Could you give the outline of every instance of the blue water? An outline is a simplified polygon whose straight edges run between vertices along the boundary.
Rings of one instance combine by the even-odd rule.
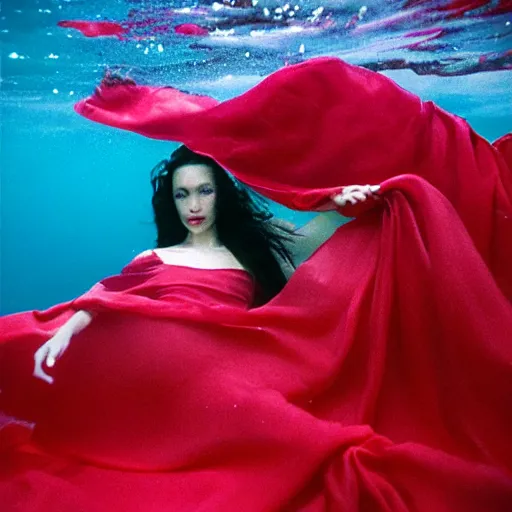
[[[60,1],[12,1],[2,4],[0,32],[2,38],[0,170],[1,227],[0,250],[0,314],[32,309],[42,309],[79,295],[104,276],[115,273],[137,253],[153,245],[155,234],[152,224],[150,170],[160,160],[168,156],[174,146],[170,143],[151,140],[91,123],[73,113],[73,101],[90,93],[107,65],[131,69],[134,76],[150,83],[187,84],[187,89],[211,94],[223,99],[239,94],[282,65],[291,51],[282,45],[260,57],[253,66],[243,65],[233,56],[226,55],[226,48],[193,49],[190,40],[175,40],[175,35],[162,36],[165,52],[157,52],[158,38],[149,41],[86,38],[76,31],[56,27],[58,19],[98,19],[125,20],[129,9],[146,7],[153,2],[113,2],[108,11],[102,10],[98,2]],[[467,119],[480,134],[492,140],[512,130],[512,76],[510,70],[469,73],[458,76],[418,75],[410,69],[384,72],[404,87]],[[361,51],[362,39],[351,41],[331,32],[314,36],[319,54],[336,54],[354,47],[349,60],[383,61],[396,57],[396,49],[374,51],[375,44],[396,37],[398,28],[389,28],[374,35],[363,58]],[[479,28],[483,47],[479,49],[473,38],[467,52],[490,53],[497,25],[504,28],[510,16],[500,15]],[[310,216],[287,211],[275,206],[278,214],[298,224],[305,222]],[[510,37],[495,37],[494,50],[501,53],[510,43]],[[198,53],[212,60],[200,66],[200,73],[190,63],[198,58]],[[393,2],[383,2],[387,10],[381,17],[389,15]],[[141,57],[150,44],[154,45],[147,54],[148,63]],[[415,62],[427,56],[414,50]],[[249,50],[241,38],[243,58]],[[222,59],[212,59],[212,52],[221,52]],[[353,12],[359,12],[360,4],[351,3]],[[298,53],[294,57],[307,58],[307,54]],[[380,16],[373,6],[374,20]],[[250,51],[263,51],[255,46]]]

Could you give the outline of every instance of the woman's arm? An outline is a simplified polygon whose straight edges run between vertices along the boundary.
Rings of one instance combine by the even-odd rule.
[[[72,336],[77,334],[87,327],[91,322],[93,318],[93,314],[89,312],[84,310],[79,310],[58,330],[63,332]]]
[[[320,213],[301,227],[294,230],[296,235],[298,235],[288,247],[292,255],[295,266],[299,265],[311,256],[316,249],[333,235],[336,230],[342,225],[348,222],[350,218],[341,216],[338,211],[329,211]],[[380,187],[361,186],[356,185],[345,187],[342,192],[332,198],[334,204],[338,207],[343,207],[348,204],[354,205],[366,202],[368,198],[378,199],[377,194]],[[295,226],[287,226],[293,229]]]

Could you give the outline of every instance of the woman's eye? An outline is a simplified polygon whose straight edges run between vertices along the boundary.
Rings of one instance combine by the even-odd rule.
[[[209,195],[213,193],[215,191],[211,188],[205,188],[201,190],[201,194],[205,195]]]
[[[183,199],[185,196],[186,195],[182,192],[179,192],[175,194],[175,199]]]

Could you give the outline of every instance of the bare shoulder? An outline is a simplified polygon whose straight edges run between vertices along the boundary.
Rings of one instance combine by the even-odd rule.
[[[146,257],[151,255],[153,251],[152,249],[148,249],[140,253],[133,258],[133,260],[135,260]]]

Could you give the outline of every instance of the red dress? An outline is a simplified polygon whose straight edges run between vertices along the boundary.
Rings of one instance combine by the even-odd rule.
[[[1,404],[5,411],[37,424],[10,423],[0,430],[0,500],[6,511],[198,511],[434,511],[438,512],[509,511],[512,506],[512,446],[509,440],[512,421],[512,270],[510,137],[493,147],[474,133],[465,122],[405,92],[388,79],[334,59],[321,59],[281,70],[244,95],[224,103],[167,89],[107,84],[77,109],[91,119],[156,137],[182,141],[197,151],[211,155],[238,177],[269,196],[295,208],[326,208],[332,192],[352,183],[381,183],[384,200],[359,209],[357,220],[343,226],[298,269],[282,292],[267,305],[249,310],[254,284],[244,271],[212,271],[165,266],[153,255],[130,263],[120,275],[105,279],[82,297],[44,312],[15,315],[0,320]],[[31,378],[33,352],[76,308],[99,312],[89,327],[76,337],[56,367],[53,387]]]

